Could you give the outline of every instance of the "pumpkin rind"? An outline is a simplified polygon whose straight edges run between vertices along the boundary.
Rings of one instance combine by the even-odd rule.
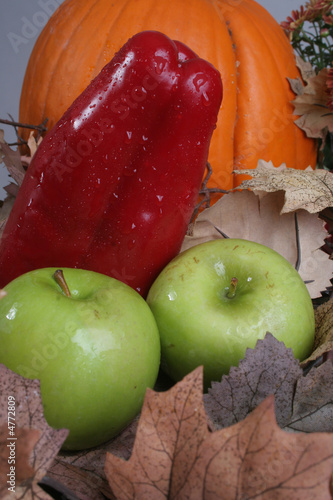
[[[137,32],[151,29],[161,31],[171,38],[182,41],[201,57],[209,61],[220,71],[224,87],[224,95],[217,126],[212,139],[209,157],[214,172],[207,186],[228,189],[239,184],[242,176],[236,179],[231,175],[234,168],[255,168],[259,159],[271,160],[276,167],[285,162],[288,167],[303,169],[316,164],[316,142],[308,137],[294,124],[293,107],[290,102],[294,96],[286,79],[299,76],[292,48],[281,27],[266,10],[253,0],[232,1],[224,0],[116,0],[112,2],[108,0],[65,0],[51,18],[36,42],[27,67],[21,94],[20,122],[37,124],[48,118],[48,128],[52,127],[74,100],[128,39]]]
[[[237,7],[231,7],[226,2],[220,1],[219,5],[230,31],[230,35],[235,48],[235,52],[238,68],[238,80],[237,119],[235,130],[234,164],[236,169],[255,168],[259,159],[272,162],[276,167],[285,162],[288,167],[305,168],[309,165],[315,166],[316,158],[316,149],[315,142],[304,138],[304,133],[294,123],[293,106],[290,102],[294,97],[287,79],[299,76],[292,48],[283,31],[265,9],[252,0],[242,0]],[[238,176],[235,180],[237,185],[243,180],[243,176]]]

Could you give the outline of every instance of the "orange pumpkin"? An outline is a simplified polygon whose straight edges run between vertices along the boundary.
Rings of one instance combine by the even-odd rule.
[[[287,79],[299,76],[292,47],[280,26],[266,10],[253,0],[112,0],[65,0],[51,18],[38,38],[31,55],[26,72],[22,90],[20,106],[20,122],[39,124],[47,117],[50,128],[122,45],[134,34],[140,31],[150,29],[161,31],[173,39],[180,40],[189,46],[201,57],[208,60],[220,71],[224,87],[224,96],[217,126],[212,139],[209,157],[213,170],[208,186],[228,189],[239,184],[242,176],[235,179],[231,172],[235,169],[256,168],[258,159],[271,160],[276,167],[285,162],[288,167],[304,169],[309,165],[316,167],[316,142],[308,137],[294,124],[293,107],[290,101],[294,98]]]

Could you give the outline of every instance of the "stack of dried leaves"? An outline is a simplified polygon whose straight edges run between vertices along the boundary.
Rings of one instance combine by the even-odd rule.
[[[208,393],[203,395],[202,367],[198,368],[170,389],[160,392],[148,390],[140,418],[135,420],[122,434],[104,446],[78,453],[64,453],[59,450],[67,434],[67,430],[53,430],[44,422],[38,382],[25,380],[0,365],[0,379],[1,409],[6,408],[7,394],[13,394],[18,402],[17,427],[17,498],[52,499],[43,488],[52,487],[69,499],[96,500],[107,498],[123,500],[134,499],[221,499],[262,498],[283,500],[312,499],[331,500],[333,492],[332,474],[333,470],[333,365],[330,360],[310,369],[306,376],[290,350],[268,333],[264,340],[259,341],[254,350],[249,349],[243,361],[219,382],[214,382]],[[0,497],[5,500],[13,498],[7,489],[6,478],[8,452],[5,447],[8,442],[7,416],[0,409]]]

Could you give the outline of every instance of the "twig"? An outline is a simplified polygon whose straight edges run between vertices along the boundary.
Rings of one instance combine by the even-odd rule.
[[[296,242],[297,250],[297,257],[295,267],[295,268],[298,272],[300,267],[301,261],[301,248],[299,234],[299,227],[297,215],[297,212],[294,213],[295,229]]]
[[[44,124],[46,124],[48,120],[47,118],[42,124],[38,125],[26,124],[12,120],[1,119],[0,117],[0,123],[7,125],[10,125],[15,127],[26,128],[41,131],[43,132],[47,130],[47,129]]]
[[[207,172],[203,180],[199,194],[201,196],[203,196],[203,199],[199,201],[195,208],[193,213],[191,219],[190,223],[192,223],[198,214],[201,207],[205,204],[205,208],[209,208],[211,201],[211,194],[225,194],[229,192],[223,189],[217,188],[208,188],[207,183],[213,171],[211,166],[209,162],[206,163]]]
[[[38,140],[41,135],[45,132],[47,131],[47,129],[46,125],[48,121],[47,117],[42,123],[38,125],[28,124],[16,121],[13,118],[9,113],[10,120],[0,118],[0,123],[6,125],[13,126],[15,130],[16,135],[19,142],[15,143],[10,143],[9,146],[20,145],[27,145],[27,141],[23,140],[20,136],[18,132],[18,128],[25,128],[33,130],[35,130],[38,132],[37,139]]]
[[[214,225],[215,230],[220,234],[226,239],[229,239],[230,237],[220,229],[216,226]]]

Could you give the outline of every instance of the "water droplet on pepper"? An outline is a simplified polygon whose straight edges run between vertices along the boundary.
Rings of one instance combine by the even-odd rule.
[[[208,106],[210,105],[210,100],[208,94],[204,91],[202,94],[201,98],[203,105]]]
[[[125,142],[126,144],[130,144],[132,139],[132,133],[133,135],[132,131],[126,131],[125,138]]]

